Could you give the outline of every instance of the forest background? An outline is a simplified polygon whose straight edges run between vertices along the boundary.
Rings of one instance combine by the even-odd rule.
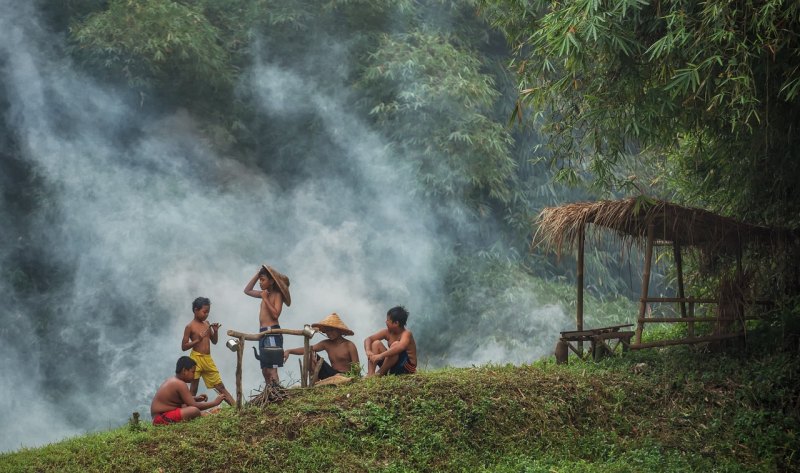
[[[0,417],[7,430],[2,450],[44,443],[79,432],[121,425],[132,410],[146,411],[155,386],[172,371],[192,298],[202,295],[212,298],[212,317],[228,329],[255,330],[256,304],[240,292],[260,264],[266,261],[291,276],[293,304],[283,315],[285,327],[298,327],[337,311],[356,332],[355,342],[381,327],[386,309],[399,303],[409,308],[424,367],[531,361],[552,351],[558,331],[572,327],[573,262],[529,249],[534,218],[543,207],[583,199],[643,195],[706,208],[747,222],[795,229],[798,224],[797,96],[800,88],[797,29],[800,6],[781,2],[580,1],[564,4],[534,1],[428,1],[90,0],[15,2],[0,0],[0,124],[2,240],[0,282],[6,308],[0,316],[2,378],[14,395]],[[587,258],[587,323],[628,321],[633,315],[628,297],[637,294],[637,255],[603,240]],[[783,280],[764,285],[792,313],[795,285]],[[747,262],[765,272],[795,266],[790,254],[773,264],[755,256]],[[225,383],[232,386],[233,359],[214,347]],[[669,291],[671,276],[664,260],[656,269],[658,291]],[[255,388],[260,374],[252,368],[244,383]]]

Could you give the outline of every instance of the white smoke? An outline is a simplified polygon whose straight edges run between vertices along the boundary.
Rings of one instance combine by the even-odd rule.
[[[25,340],[11,340],[13,334],[36,332],[42,311],[35,305],[21,305],[3,315],[3,323],[17,323],[15,332],[0,329],[0,378],[13,396],[11,408],[0,410],[0,423],[5,429],[0,451],[38,445],[93,430],[121,425],[136,410],[147,420],[150,400],[158,384],[173,373],[184,326],[192,319],[191,302],[197,296],[209,297],[213,303],[209,320],[223,323],[223,330],[258,331],[258,300],[244,295],[242,289],[263,262],[290,276],[293,306],[285,308],[280,321],[285,328],[301,328],[336,311],[351,328],[363,362],[363,338],[382,327],[387,309],[400,303],[410,310],[409,328],[413,330],[414,316],[439,297],[443,253],[454,244],[451,236],[437,234],[430,207],[405,184],[415,180],[399,156],[392,156],[384,140],[350,110],[346,97],[287,68],[260,61],[240,85],[258,98],[263,114],[295,113],[298,104],[314,113],[332,148],[314,150],[316,161],[335,160],[346,173],[329,174],[327,166],[305,168],[307,176],[288,182],[212,152],[197,119],[185,110],[162,116],[147,116],[127,102],[114,90],[93,81],[47,47],[57,39],[41,29],[33,3],[0,0],[0,73],[11,105],[5,117],[26,160],[51,192],[47,206],[29,217],[38,234],[6,235],[5,241],[33,238],[46,240],[55,263],[64,264],[71,281],[54,294],[42,294],[41,306],[57,307],[58,320],[48,326],[45,346],[29,346]],[[545,353],[523,354],[484,340],[481,351],[459,353],[458,364],[528,360]],[[228,390],[234,393],[235,356],[224,347],[225,336],[211,350]],[[248,348],[244,368],[245,396],[262,382],[260,371]],[[45,365],[50,365],[65,383],[55,398]],[[298,379],[295,356],[280,373],[283,380]],[[302,346],[302,338],[285,336],[285,347]],[[550,318],[557,309],[547,308],[530,316]],[[465,332],[459,347],[469,347],[473,335]]]

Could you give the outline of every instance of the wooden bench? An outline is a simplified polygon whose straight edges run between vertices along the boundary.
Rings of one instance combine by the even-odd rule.
[[[633,327],[633,323],[575,331],[562,331],[556,350],[556,362],[561,363],[567,363],[568,351],[571,350],[582,359],[592,355],[594,360],[598,360],[604,356],[615,353],[616,349],[621,346],[623,353],[630,348],[630,341],[635,332],[620,330],[626,328]],[[590,342],[590,349],[584,353],[581,349],[580,342]],[[578,342],[578,346],[572,345]]]

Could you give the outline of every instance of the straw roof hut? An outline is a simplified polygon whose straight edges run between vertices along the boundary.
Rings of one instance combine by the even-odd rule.
[[[583,297],[584,247],[588,224],[609,230],[624,243],[646,246],[639,314],[633,348],[657,345],[640,343],[644,322],[689,322],[691,336],[685,340],[667,341],[661,344],[691,343],[741,335],[730,330],[732,320],[740,321],[739,328],[743,328],[743,292],[748,279],[742,276],[742,253],[745,248],[778,247],[796,239],[790,232],[741,222],[702,209],[686,207],[660,200],[642,196],[628,199],[573,203],[543,209],[537,219],[533,245],[552,249],[559,255],[566,249],[578,249],[576,320],[577,331],[583,331]],[[704,300],[684,296],[681,251],[684,247],[698,247],[708,256],[727,254],[737,257],[737,269],[734,283],[723,285],[717,298]],[[652,297],[648,294],[654,245],[669,245],[673,247],[678,279],[678,295],[672,298]],[[681,318],[668,319],[661,318],[656,320],[646,317],[647,303],[658,303],[677,302],[681,308]],[[716,318],[693,317],[692,308],[695,303],[719,303]],[[716,333],[711,337],[693,337],[694,321],[716,321]],[[687,303],[691,308],[687,316]]]
[[[605,200],[593,202],[578,202],[542,209],[536,223],[537,229],[533,245],[544,245],[561,254],[565,246],[573,250],[588,223],[611,230],[622,240],[631,243],[646,243],[649,226],[653,226],[653,238],[658,241],[676,243],[682,246],[703,246],[717,253],[737,254],[746,244],[753,243],[770,245],[785,241],[787,233],[766,227],[748,224],[701,209],[686,207],[660,200],[643,197],[637,197],[618,200]]]

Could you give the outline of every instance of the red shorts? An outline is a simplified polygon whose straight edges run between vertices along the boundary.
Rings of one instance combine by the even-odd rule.
[[[174,408],[176,409],[167,412],[156,415],[153,419],[153,425],[167,425],[172,423],[181,422],[182,420],[181,408]]]

